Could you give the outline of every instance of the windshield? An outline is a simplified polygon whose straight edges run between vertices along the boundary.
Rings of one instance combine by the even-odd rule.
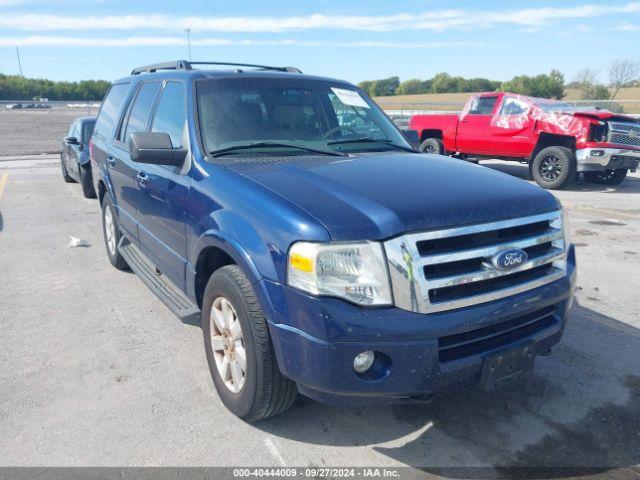
[[[209,153],[219,153],[245,156],[267,153],[288,154],[315,154],[310,150],[304,150],[298,146],[316,150],[316,154],[323,151],[343,153],[408,149],[412,148],[395,126],[365,94],[354,87],[328,81],[293,78],[225,78],[198,80],[197,85],[197,99],[200,128],[205,149]],[[252,148],[233,149],[236,146],[245,146],[255,144]]]

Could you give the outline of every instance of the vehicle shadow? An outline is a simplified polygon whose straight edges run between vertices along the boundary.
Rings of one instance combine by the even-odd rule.
[[[579,179],[563,190],[568,191],[592,192],[615,193],[625,193],[636,194],[640,193],[640,179],[634,176],[628,176],[620,185],[614,186],[601,185],[586,182],[581,175]],[[525,180],[529,180],[528,175],[528,165],[512,162],[488,160],[480,163],[482,166],[496,170]]]
[[[519,384],[486,393],[475,388],[459,393],[436,398],[431,404],[357,408],[331,407],[308,400],[301,401],[289,412],[255,426],[273,435],[306,443],[336,446],[367,446],[393,461],[448,478],[551,478],[586,475],[620,469],[633,469],[640,462],[640,330],[634,327],[576,304],[573,308],[564,338],[550,356],[537,358],[534,374]]]

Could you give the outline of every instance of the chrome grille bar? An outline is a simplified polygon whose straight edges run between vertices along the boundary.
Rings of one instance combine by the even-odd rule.
[[[509,271],[498,270],[488,265],[484,264],[482,270],[466,274],[432,278],[428,280],[429,288],[440,288],[459,285],[496,278],[541,266],[563,257],[564,251],[558,248],[553,248],[551,253],[542,256],[528,261],[517,268]]]
[[[473,258],[491,256],[497,251],[512,248],[525,248],[551,242],[562,238],[562,230],[550,229],[545,234],[514,241],[494,244],[490,246],[460,251],[456,252],[433,255],[429,255],[421,257],[418,264],[422,266],[432,264],[437,264],[450,262]]]
[[[563,277],[566,273],[566,253],[560,210],[544,214],[502,221],[404,235],[385,242],[385,246],[396,307],[420,313],[429,313],[448,310],[499,299],[535,288]],[[495,267],[491,260],[497,254],[513,248],[524,249],[533,248],[535,252],[525,263],[511,270],[501,270]],[[444,253],[421,254],[419,243],[437,239],[441,245],[444,241]],[[473,246],[473,234],[484,234],[497,240],[487,245]],[[463,271],[457,270],[455,262],[472,262],[463,266]],[[515,275],[513,285],[508,285],[509,275]],[[451,242],[450,249],[445,239],[459,237]],[[470,236],[469,245],[465,245],[465,236]],[[544,228],[541,222],[548,222],[548,228]],[[519,227],[520,231],[514,232],[511,227]],[[438,289],[447,289],[446,293],[441,294]],[[527,233],[526,225],[533,225]],[[512,240],[507,239],[509,235],[515,236]],[[548,269],[539,269],[548,265]]]

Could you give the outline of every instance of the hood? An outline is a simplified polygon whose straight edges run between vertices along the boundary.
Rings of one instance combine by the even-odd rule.
[[[408,232],[479,223],[549,212],[558,208],[554,197],[540,188],[521,180],[488,168],[441,156],[418,154],[380,153],[343,158],[310,156],[239,160],[226,165],[230,169],[279,195],[308,213],[324,225],[334,240],[384,239]]]
[[[606,110],[589,109],[585,109],[581,110],[562,112],[562,113],[567,115],[571,115],[575,117],[579,117],[592,119],[605,121],[610,120],[616,120],[618,121],[635,123],[639,121],[633,117],[623,115],[610,112]]]

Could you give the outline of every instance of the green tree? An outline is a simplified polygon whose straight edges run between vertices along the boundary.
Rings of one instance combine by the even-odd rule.
[[[418,79],[410,79],[402,82],[399,86],[395,92],[399,95],[407,95],[427,93],[430,89],[430,81],[426,81]]]
[[[558,70],[553,70],[548,74],[542,74],[534,77],[523,75],[514,77],[512,80],[502,83],[500,90],[508,92],[537,97],[561,99],[565,96],[564,87],[564,76]]]
[[[445,72],[442,72],[435,75],[432,80],[432,93],[447,93],[455,91],[456,86],[455,82],[449,74]]]

